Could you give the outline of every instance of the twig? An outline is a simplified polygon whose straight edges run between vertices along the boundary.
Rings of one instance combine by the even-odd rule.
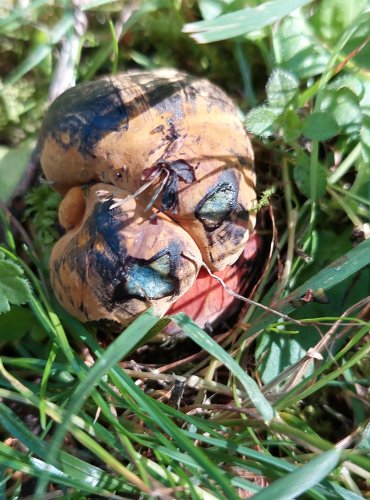
[[[260,303],[256,302],[251,299],[247,298],[236,293],[226,285],[224,281],[219,277],[212,273],[208,266],[201,260],[191,255],[183,253],[183,255],[191,260],[193,260],[205,268],[209,275],[220,283],[225,290],[232,296],[242,301],[276,315],[285,320],[302,326],[301,322],[287,315]]]

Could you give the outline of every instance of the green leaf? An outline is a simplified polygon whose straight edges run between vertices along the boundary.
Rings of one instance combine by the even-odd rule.
[[[30,333],[33,335],[42,335],[43,331],[34,314],[28,309],[21,307],[14,306],[7,312],[0,315],[0,341],[11,341],[18,340],[23,337],[26,333]]]
[[[321,101],[320,110],[326,114],[331,114],[334,118],[342,132],[349,134],[360,131],[362,120],[362,115],[359,103],[359,99],[352,91],[347,88],[342,88],[338,90],[325,89],[323,92]]]
[[[275,500],[291,500],[296,498],[321,481],[336,467],[341,457],[341,453],[337,449],[333,449],[326,452],[312,460],[286,476],[275,481],[267,488],[252,497],[256,500],[269,500],[273,498]]]
[[[330,113],[318,112],[313,112],[304,120],[302,131],[304,135],[310,139],[314,140],[323,141],[328,139],[334,136],[338,133],[338,127],[336,121]]]
[[[223,15],[215,19],[186,24],[182,30],[186,33],[190,33],[193,38],[199,43],[208,43],[227,39],[257,31],[278,21],[293,11],[309,3],[311,0],[286,0],[282,2],[279,0],[274,0],[262,4],[252,8],[247,8]]]
[[[10,304],[19,305],[25,303],[29,300],[31,293],[30,285],[24,277],[23,270],[15,263],[5,258],[5,256],[0,250],[0,314],[10,310]]]
[[[360,101],[364,96],[365,92],[365,88],[363,83],[357,75],[348,73],[344,75],[337,78],[329,84],[327,85],[327,89],[332,90],[339,90],[343,88],[346,88],[353,92],[358,98]]]
[[[266,88],[267,98],[270,105],[277,108],[283,108],[294,98],[298,91],[299,87],[299,82],[295,76],[290,72],[280,69],[275,69],[271,75],[267,83]]]
[[[263,418],[267,421],[271,420],[274,416],[274,412],[270,404],[265,398],[258,387],[256,383],[224,349],[218,344],[205,332],[194,323],[188,316],[182,313],[177,314],[170,317],[183,331],[186,335],[217,359],[223,363],[239,380],[243,385],[252,402]]]
[[[293,174],[294,180],[297,186],[301,193],[305,195],[307,198],[311,198],[311,177],[309,161],[305,154],[299,154],[297,158],[297,164],[294,169]],[[320,163],[317,167],[316,178],[316,199],[320,197],[325,193],[327,182],[327,174],[326,170]]]
[[[361,495],[356,494],[349,490],[345,488],[344,488],[333,481],[331,484],[332,488],[335,490],[338,495],[338,498],[342,498],[344,500],[363,500],[363,496]]]
[[[280,57],[280,64],[282,68],[293,72],[296,77],[300,79],[305,79],[322,73],[329,59],[330,55],[329,51],[322,45],[309,24],[302,9],[299,9],[283,20],[274,34],[274,44]]]
[[[82,473],[76,478],[71,476],[70,471],[65,472],[50,464],[35,457],[19,452],[11,447],[7,446],[0,442],[0,464],[33,476],[40,477],[43,473],[51,482],[95,494],[100,491],[104,496],[108,496],[108,491],[100,487],[97,480],[90,475],[86,478]],[[102,472],[102,479],[104,484],[105,477]],[[108,482],[110,480],[108,475]]]
[[[277,129],[276,120],[279,114],[280,114],[277,110],[273,110],[266,106],[262,106],[251,110],[247,115],[245,121],[245,125],[248,131],[253,134],[263,137],[269,137],[275,133]]]

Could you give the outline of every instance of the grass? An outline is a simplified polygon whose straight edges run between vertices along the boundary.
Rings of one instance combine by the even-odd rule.
[[[271,498],[356,499],[366,497],[370,473],[369,446],[369,381],[370,241],[369,237],[370,185],[369,178],[370,132],[369,4],[364,1],[287,2],[279,11],[279,2],[270,1],[264,9],[253,10],[254,26],[240,23],[242,3],[158,0],[143,2],[136,11],[123,2],[88,1],[80,10],[68,2],[31,1],[25,9],[7,1],[3,7],[0,23],[1,70],[0,175],[8,180],[1,189],[0,254],[0,498],[206,498]],[[48,280],[47,261],[56,232],[57,196],[45,184],[25,194],[16,206],[11,200],[31,144],[35,143],[49,97],[78,81],[135,67],[153,68],[171,65],[208,78],[225,88],[245,115],[246,128],[253,133],[261,206],[267,204],[262,192],[269,192],[274,228],[274,243],[262,280],[250,298],[271,310],[247,303],[242,318],[211,337],[182,314],[160,320],[147,311],[118,336],[87,327],[69,316],[54,300]],[[175,321],[185,332],[186,340],[170,349],[156,343],[156,336],[169,321]],[[12,205],[13,216],[4,204]],[[252,9],[260,2],[249,2]]]

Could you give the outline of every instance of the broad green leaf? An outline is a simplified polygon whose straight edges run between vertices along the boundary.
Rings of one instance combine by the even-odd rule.
[[[272,419],[274,415],[274,411],[269,403],[262,394],[256,383],[240,366],[226,351],[205,332],[200,328],[187,316],[183,312],[170,317],[183,331],[186,335],[217,359],[223,363],[239,380],[244,387],[254,405],[264,419],[268,421]]]
[[[277,332],[266,331],[259,337],[258,344],[255,355],[258,365],[258,372],[262,380],[265,384],[270,382],[276,378],[283,370],[297,362],[305,356],[309,348],[316,344],[320,339],[316,332],[311,335],[302,335],[298,334],[294,336],[286,334],[279,335]],[[312,372],[312,367],[306,371],[306,377]]]
[[[268,383],[280,374],[283,370],[296,363],[305,356],[309,348],[313,347],[320,339],[318,332],[313,326],[307,325],[303,328],[295,325],[283,325],[283,331],[288,330],[299,331],[296,335],[279,334],[275,331],[266,330],[259,336],[256,354],[259,373],[264,383]],[[365,267],[356,272],[356,278],[347,277],[331,289],[325,288],[325,293],[329,300],[329,304],[312,303],[306,304],[299,308],[293,313],[293,317],[297,319],[306,318],[331,317],[335,318],[342,315],[344,302],[347,308],[363,299],[363,297],[370,294],[370,269]],[[317,253],[314,257],[314,261],[301,273],[301,282],[309,283],[316,274],[321,272],[323,266],[330,264],[334,256],[341,256],[353,246],[350,237],[350,230],[339,234],[333,231],[320,231],[318,234]],[[309,376],[313,369],[313,363],[305,373],[305,377]],[[310,287],[315,291],[320,287],[317,283],[315,288]]]
[[[15,263],[5,258],[4,254],[0,250],[0,314],[10,310],[10,304],[19,305],[26,303],[30,299],[31,291],[28,281],[24,277],[23,270]]]
[[[300,7],[310,3],[310,0],[286,0],[282,2],[279,0],[275,0],[261,4],[252,8],[247,8],[223,15],[215,19],[187,24],[184,26],[183,31],[190,34],[198,43],[208,43],[227,39],[257,31],[278,21]]]
[[[299,82],[293,74],[285,70],[279,69],[274,70],[269,79],[266,86],[267,99],[271,107],[284,108],[296,95],[299,89]]]
[[[252,497],[256,500],[292,500],[297,498],[306,491],[320,482],[337,466],[341,457],[340,450],[334,449],[326,452],[312,460],[286,476],[275,481],[267,488]]]
[[[330,113],[318,112],[313,112],[305,119],[303,125],[302,129],[302,133],[308,138],[313,140],[324,141],[334,136],[338,133],[338,127],[336,121]]]
[[[320,109],[324,113],[332,115],[337,123],[341,131],[347,134],[350,134],[354,132],[359,132],[362,124],[362,115],[359,103],[359,99],[352,91],[347,88],[342,88],[338,90],[332,90],[326,89],[323,91]]]
[[[245,125],[248,131],[253,134],[263,137],[268,137],[274,134],[277,129],[276,120],[279,115],[279,112],[270,108],[266,106],[262,106],[252,109],[247,115],[245,121]]]

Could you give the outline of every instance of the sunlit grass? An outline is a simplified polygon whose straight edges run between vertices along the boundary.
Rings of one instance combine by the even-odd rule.
[[[67,498],[148,498],[165,496],[175,498],[239,498],[248,493],[260,498],[362,499],[370,475],[368,410],[370,273],[369,206],[369,137],[368,68],[362,55],[368,53],[366,19],[361,2],[352,9],[346,25],[326,26],[331,2],[310,6],[275,24],[233,40],[235,34],[218,15],[226,14],[230,6],[200,2],[147,1],[135,12],[122,2],[97,1],[84,5],[82,11],[67,2],[31,2],[25,9],[9,7],[0,21],[0,46],[5,48],[4,76],[1,88],[1,140],[10,153],[23,147],[25,138],[35,140],[48,99],[77,81],[142,65],[147,68],[172,65],[209,78],[226,88],[246,113],[251,99],[262,106],[258,121],[246,125],[272,131],[255,140],[260,193],[268,189],[273,210],[274,243],[265,273],[252,298],[272,311],[248,305],[243,316],[211,337],[183,314],[159,320],[148,311],[118,335],[104,334],[71,318],[55,301],[47,277],[46,262],[55,226],[57,199],[46,185],[28,197],[27,220],[18,220],[2,207],[0,233],[3,268],[0,287],[12,282],[4,272],[16,267],[22,288],[5,289],[12,309],[0,315],[0,498],[43,498],[61,495]],[[326,108],[338,120],[336,136],[312,139],[307,117],[320,110],[322,101],[333,97],[331,84],[342,90],[336,74],[350,82],[340,96],[348,96],[347,112],[361,117],[361,124],[355,130],[346,121],[345,110]],[[226,32],[227,42],[199,45],[180,30],[201,17]],[[171,346],[156,342],[156,336],[171,319],[181,326],[187,339]],[[279,79],[285,73],[290,82],[289,98],[281,100]],[[284,71],[269,79],[268,103],[265,94],[266,79],[278,67]],[[11,201],[16,179],[3,195],[3,201]],[[16,303],[24,289],[31,291],[23,306]],[[0,159],[0,175],[11,171],[11,165]]]

